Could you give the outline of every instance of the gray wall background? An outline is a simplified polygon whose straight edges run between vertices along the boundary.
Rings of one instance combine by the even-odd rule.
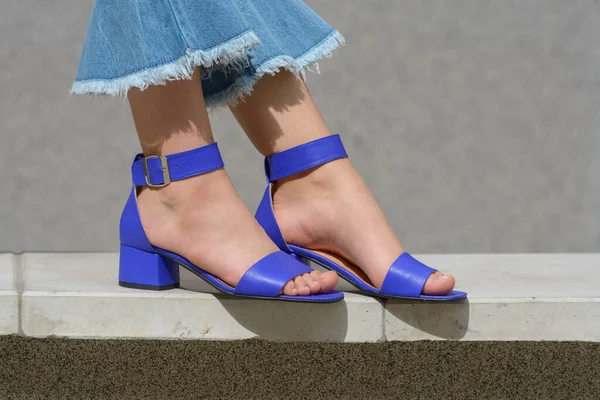
[[[321,65],[322,75],[309,75],[309,85],[332,129],[342,134],[356,166],[369,183],[408,250],[431,253],[484,252],[600,252],[600,2],[591,0],[336,0],[312,0],[307,2],[346,37],[348,45]],[[93,0],[2,0],[0,15],[0,251],[112,251],[118,247],[118,217],[129,188],[129,164],[138,147],[127,104],[115,98],[68,97]],[[235,184],[248,207],[255,208],[263,188],[261,160],[226,110],[213,115],[214,129]]]

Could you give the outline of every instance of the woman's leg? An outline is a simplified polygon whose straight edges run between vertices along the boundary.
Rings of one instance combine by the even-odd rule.
[[[280,180],[276,185],[273,199],[275,214],[287,242],[315,250],[324,250],[338,254],[361,268],[375,286],[380,287],[389,267],[403,250],[400,243],[369,189],[347,159],[340,159],[304,173]],[[273,76],[265,76],[256,85],[252,94],[237,106],[230,109],[256,148],[266,156],[331,134],[304,83],[286,71]],[[423,290],[424,294],[441,295],[448,293],[454,286],[454,277],[435,272],[426,283]]]
[[[140,213],[149,241],[154,245],[179,254],[234,287],[248,268],[268,254],[278,250],[255,220],[236,193],[225,170],[221,169],[213,172],[172,183],[162,188],[142,188],[138,197]],[[136,89],[130,91],[128,96],[137,132],[145,155],[168,155],[203,146],[214,142],[202,92],[199,73],[197,69],[192,80],[173,81],[164,86],[153,86],[143,91]],[[285,286],[283,292],[288,295],[306,295],[313,293],[330,291],[335,285],[337,280],[331,273],[323,274],[316,271],[296,278]]]

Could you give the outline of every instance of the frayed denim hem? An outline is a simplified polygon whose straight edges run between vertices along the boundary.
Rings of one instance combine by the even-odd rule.
[[[143,90],[152,85],[164,85],[169,81],[187,79],[191,79],[195,67],[202,67],[202,77],[209,76],[213,71],[233,66],[234,70],[241,71],[249,66],[247,51],[261,42],[254,33],[250,31],[208,51],[192,51],[173,62],[148,69],[123,77],[115,79],[108,79],[75,81],[71,90],[71,94],[87,94],[125,96],[130,88],[138,88]],[[242,75],[229,87],[206,96],[205,100],[207,108],[212,109],[228,105],[235,106],[252,92],[254,86],[259,79],[266,74],[274,75],[281,70],[291,71],[297,78],[305,78],[306,71],[311,71],[319,73],[318,62],[324,58],[330,58],[334,50],[346,43],[340,32],[334,31],[318,44],[299,57],[279,56],[270,59],[255,67],[252,75]]]
[[[290,56],[278,56],[264,62],[260,66],[256,67],[253,75],[240,77],[227,89],[206,96],[205,101],[208,109],[212,109],[227,105],[234,106],[238,104],[248,95],[252,92],[254,86],[259,79],[266,74],[274,75],[283,69],[291,72],[298,78],[305,79],[306,71],[311,71],[319,73],[318,61],[331,57],[334,50],[341,46],[345,45],[345,40],[339,32],[335,31],[318,44],[301,56],[295,59]]]
[[[90,94],[120,96],[125,96],[130,88],[138,88],[143,90],[152,85],[164,85],[169,81],[187,79],[191,79],[195,68],[202,67],[207,69],[219,67],[232,66],[237,70],[242,70],[248,66],[247,50],[260,43],[260,41],[253,31],[249,31],[214,48],[206,51],[201,50],[195,51],[188,50],[186,54],[173,62],[148,69],[120,78],[76,81],[72,84],[71,94]]]

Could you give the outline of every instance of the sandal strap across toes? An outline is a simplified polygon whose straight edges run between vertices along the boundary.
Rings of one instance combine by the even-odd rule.
[[[355,286],[363,293],[375,297],[445,301],[462,299],[466,297],[467,293],[454,290],[444,296],[434,296],[420,294],[427,280],[436,270],[418,261],[408,253],[403,253],[393,262],[388,271],[381,288],[377,288],[354,273],[351,268],[347,268],[318,252],[290,244],[285,242],[274,213],[272,199],[272,182],[316,167],[335,160],[349,157],[339,135],[330,135],[269,156],[265,158],[265,173],[268,184],[255,216],[258,221],[266,232],[282,251],[313,261],[325,268],[336,272]]]
[[[218,147],[216,143],[191,150],[167,156],[152,156],[146,157],[142,154],[136,155],[131,169],[133,185],[121,217],[120,226],[120,251],[119,284],[124,287],[155,290],[164,290],[180,287],[179,264],[207,282],[221,292],[232,296],[305,302],[333,302],[343,299],[343,293],[334,292],[304,296],[289,296],[280,294],[286,283],[296,277],[314,270],[284,251],[278,251],[264,257],[248,269],[236,286],[232,287],[213,275],[179,255],[151,244],[148,239],[143,227],[139,212],[137,200],[137,188],[145,186],[154,187],[163,187],[175,181],[210,172],[223,168],[224,164]]]

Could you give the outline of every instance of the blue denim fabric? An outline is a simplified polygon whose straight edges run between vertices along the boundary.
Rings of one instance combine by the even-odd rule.
[[[300,76],[310,65],[327,56],[343,42],[343,37],[300,0],[97,0],[91,16],[72,93],[123,95],[132,87],[145,88],[150,85],[163,84],[169,80],[190,78],[195,66],[201,66],[203,91],[208,106],[233,103],[242,95],[250,92],[255,81],[266,73],[273,73],[284,67]]]

